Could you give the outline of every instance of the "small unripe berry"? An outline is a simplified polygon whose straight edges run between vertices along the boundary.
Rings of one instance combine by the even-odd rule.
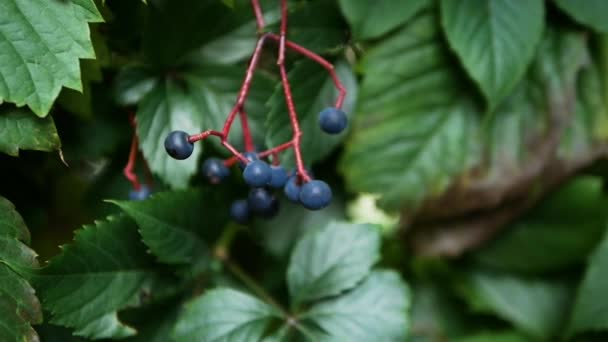
[[[139,189],[140,190],[131,190],[129,194],[129,199],[133,201],[141,201],[147,199],[152,193],[151,189],[147,186],[145,185],[141,185]]]
[[[346,114],[342,110],[330,107],[325,109],[319,113],[319,125],[321,129],[325,132],[329,134],[339,134],[347,127],[348,121]]]
[[[327,206],[331,202],[332,196],[332,192],[330,187],[325,182],[318,180],[312,180],[302,186],[299,196],[300,201],[304,207],[310,210],[318,210],[323,208]]]
[[[192,154],[194,147],[193,143],[188,141],[189,136],[186,132],[180,131],[172,131],[166,138],[164,144],[166,151],[169,155],[175,159],[182,160],[186,159]]]

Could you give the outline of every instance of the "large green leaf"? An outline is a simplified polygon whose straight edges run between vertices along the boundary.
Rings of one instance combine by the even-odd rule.
[[[217,66],[194,66],[162,80],[141,100],[137,114],[138,125],[137,130],[140,139],[142,151],[152,170],[171,186],[177,188],[184,188],[198,167],[197,161],[202,151],[202,144],[198,143],[189,159],[180,161],[172,159],[164,150],[164,140],[171,131],[180,130],[193,134],[208,129],[221,130],[225,120],[235,103],[239,89],[244,78],[244,69],[240,67]],[[256,142],[261,142],[260,132],[263,121],[262,117],[266,112],[264,102],[270,95],[273,83],[266,77],[261,75],[254,79],[249,97],[245,107],[250,118],[250,125],[257,137]],[[229,140],[238,147],[242,140],[240,123],[236,119]],[[219,140],[211,136],[214,143],[219,147]]]
[[[294,305],[307,301],[311,301],[338,294],[353,287],[369,274],[371,267],[379,260],[380,234],[376,227],[368,225],[360,225],[341,223],[331,223],[323,227],[309,232],[297,243],[291,257],[287,273],[288,289]]]
[[[382,271],[378,270],[372,272],[364,282],[350,291],[338,297],[317,303],[307,312],[302,315],[304,322],[313,322],[325,332],[326,336],[320,337],[320,341],[358,341],[362,342],[371,341],[404,341],[408,333],[409,321],[410,293],[408,288],[401,279],[398,273],[391,271]]]
[[[557,192],[544,201],[530,213],[523,218],[517,221],[498,238],[473,254],[473,258],[481,264],[497,269],[512,271],[531,272],[545,272],[554,271],[583,262],[588,254],[601,238],[604,230],[606,219],[605,207],[608,202],[602,193],[602,179],[591,177],[583,177],[570,182]]]
[[[5,0],[0,5],[0,42],[0,46],[3,56],[0,66],[0,101],[14,102],[19,106],[28,105],[37,116],[45,117],[63,86],[77,90],[81,90],[79,58],[95,58],[94,51],[90,40],[87,22],[100,22],[102,19],[92,0],[65,1],[57,0]]]
[[[570,335],[581,332],[590,331],[608,330],[608,307],[607,303],[604,299],[607,294],[608,288],[608,278],[605,276],[608,271],[608,235],[606,235],[590,258],[588,266],[581,284],[578,289],[572,315],[568,327],[568,334]]]
[[[209,243],[213,243],[214,238],[227,222],[228,218],[228,208],[213,209],[217,203],[226,203],[226,198],[217,191],[188,190],[182,191],[159,193],[144,201],[114,201],[137,223],[144,242],[161,262],[172,264],[183,264],[192,263],[207,255]]]
[[[38,266],[36,255],[28,246],[30,239],[30,234],[22,218],[18,213],[12,203],[0,196],[0,341],[38,341],[38,336],[30,325],[42,322],[42,312],[39,301],[32,286],[15,271],[26,271]]]
[[[443,0],[441,4],[442,24],[450,44],[457,54],[470,75],[478,84],[486,97],[491,109],[495,108],[513,89],[522,78],[534,55],[536,47],[542,36],[544,21],[544,4],[542,0],[531,0],[516,4],[508,0],[488,0],[481,3],[475,0],[463,0],[459,1]]]
[[[215,289],[206,293],[187,304],[175,327],[174,334],[174,340],[182,341],[260,341],[269,325],[276,320],[281,319],[281,313],[270,306],[249,295],[230,289]]]
[[[409,1],[393,0],[382,0],[373,2],[356,0],[338,0],[343,13],[349,22],[353,35],[358,39],[367,39],[379,37],[406,22],[419,10],[430,2],[427,0],[413,0]]]
[[[38,118],[33,113],[26,109],[20,109],[7,106],[3,106],[0,110],[0,151],[8,154],[12,156],[19,156],[19,150],[28,150],[51,151],[60,149],[61,143],[53,120],[51,116],[44,118]]]
[[[589,26],[595,30],[606,33],[608,33],[608,24],[605,15],[608,11],[608,2],[601,0],[586,0],[583,2],[575,0],[555,0],[555,3],[564,11],[578,22],[585,25]]]
[[[288,75],[292,89],[292,96],[296,107],[300,127],[304,133],[301,138],[301,148],[304,160],[309,164],[325,158],[345,137],[347,130],[339,135],[328,135],[321,130],[318,123],[318,115],[321,110],[334,105],[338,93],[330,76],[324,68],[310,61],[298,62]],[[268,146],[276,146],[289,141],[293,138],[293,131],[290,125],[290,120],[282,86],[278,84],[269,102],[271,110],[266,121],[267,132],[266,141]],[[343,109],[349,116],[353,112],[358,90],[356,79],[349,65],[341,61],[336,64],[336,71],[347,90],[347,96]],[[295,164],[292,151],[284,154],[288,157],[281,160],[282,164],[291,165]]]
[[[365,73],[361,89],[356,115],[352,123],[352,133],[340,166],[350,188],[357,192],[381,193],[380,205],[386,209],[395,210],[403,206],[410,208],[416,207],[424,198],[439,195],[446,189],[455,175],[461,172],[475,160],[470,156],[476,139],[477,120],[475,107],[456,89],[462,89],[463,81],[453,69],[448,54],[441,41],[437,27],[437,18],[428,14],[418,17],[404,28],[369,51],[362,61],[361,68]]]
[[[530,341],[529,337],[525,336],[520,333],[516,331],[505,331],[503,332],[492,332],[480,333],[459,338],[454,340],[456,342],[485,342],[489,341],[496,342],[528,342]]]
[[[134,223],[124,215],[97,222],[95,226],[85,226],[76,233],[73,243],[63,247],[61,254],[50,260],[49,265],[39,271],[33,278],[33,284],[42,300],[44,309],[51,313],[50,323],[75,329],[74,334],[90,338],[118,338],[133,335],[136,331],[120,322],[117,316],[117,311],[129,307],[141,305],[145,298],[157,295],[157,291],[166,291],[166,284],[160,285],[160,279],[155,271],[151,258],[141,242]]]
[[[466,275],[464,283],[459,284],[473,310],[484,313],[492,313],[505,320],[509,321],[519,329],[533,336],[544,340],[559,334],[567,318],[567,314],[570,307],[572,292],[570,286],[560,281],[544,280],[513,276],[513,275],[479,271],[473,271]]]

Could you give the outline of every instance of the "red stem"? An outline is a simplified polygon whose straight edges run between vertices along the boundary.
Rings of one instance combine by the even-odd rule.
[[[240,111],[240,119],[242,128],[245,147],[246,152],[251,152],[255,150],[255,147],[249,126],[247,114],[243,107]]]
[[[133,137],[130,150],[128,161],[123,171],[124,176],[130,181],[134,189],[137,191],[139,190],[141,186],[138,180],[137,175],[133,172],[135,165],[137,157],[138,143],[138,138],[134,133]]]
[[[293,146],[293,141],[289,141],[273,148],[257,153],[258,158],[262,159],[263,158],[273,155],[277,155],[278,157],[278,153],[282,152],[288,149]],[[227,167],[230,167],[235,164],[238,160],[237,156],[233,156],[225,160],[224,163]]]
[[[327,70],[335,85],[339,93],[335,106],[336,108],[341,109],[345,99],[346,95],[346,89],[343,85],[335,71],[334,65],[329,62],[325,59],[319,55],[291,41],[287,40],[285,43],[287,48],[292,50],[317,63]],[[272,33],[268,33],[269,38],[280,43],[281,37],[277,35]]]
[[[278,65],[284,64],[285,54],[285,47],[287,32],[287,25],[288,15],[287,0],[281,0],[281,22],[280,29],[279,50],[279,54],[277,62],[277,66]]]
[[[256,19],[257,28],[259,33],[263,32],[265,25],[265,23],[262,10],[258,0],[252,0],[252,5]]]

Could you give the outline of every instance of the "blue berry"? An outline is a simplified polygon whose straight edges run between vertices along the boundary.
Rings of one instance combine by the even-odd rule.
[[[202,166],[202,172],[203,176],[207,178],[210,183],[214,184],[218,184],[224,179],[229,176],[230,172],[228,168],[225,165],[223,161],[217,158],[210,158],[205,160]]]
[[[297,177],[295,176],[291,176],[286,183],[284,188],[284,192],[287,198],[291,201],[295,203],[299,203],[299,198],[301,190],[301,186],[297,183]]]
[[[255,213],[263,213],[271,208],[274,196],[270,192],[263,188],[255,188],[250,191],[248,198],[248,204],[251,211]]]
[[[133,201],[141,201],[146,199],[150,196],[152,192],[150,188],[146,185],[142,185],[139,189],[140,190],[134,190],[130,191],[129,195],[129,199]]]
[[[323,208],[327,206],[331,202],[332,196],[332,192],[330,187],[325,182],[318,180],[313,180],[301,186],[301,191],[299,195],[299,199],[304,207],[310,210],[318,210]]]
[[[278,214],[280,208],[280,204],[278,199],[274,196],[273,197],[272,202],[270,207],[267,209],[259,213],[262,218],[266,219],[270,219],[274,217]]]
[[[330,107],[323,110],[319,113],[319,124],[322,130],[329,134],[337,134],[343,131],[347,126],[348,120],[346,115],[341,109]]]
[[[259,159],[256,152],[246,152],[242,154],[248,161],[248,163]],[[239,167],[242,169],[240,170],[244,170],[247,164],[241,161],[239,161]]]
[[[172,131],[166,138],[164,144],[166,150],[169,155],[175,159],[182,160],[186,159],[192,154],[194,147],[193,143],[188,141],[189,136],[186,132],[180,131]]]
[[[269,165],[265,162],[260,160],[254,160],[247,165],[243,173],[243,178],[247,184],[253,187],[260,187],[264,186],[271,180],[272,174],[272,170]]]
[[[280,188],[284,187],[289,177],[287,171],[281,166],[272,166],[271,168],[272,172],[270,181],[268,183],[269,186],[273,188]]]
[[[232,203],[230,210],[230,215],[234,221],[240,224],[247,224],[250,219],[251,215],[249,208],[248,201],[241,199],[242,200],[237,200]]]

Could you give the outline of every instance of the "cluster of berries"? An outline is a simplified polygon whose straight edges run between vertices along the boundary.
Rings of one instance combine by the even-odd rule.
[[[275,160],[274,166],[266,162],[255,152],[246,152],[241,155],[245,158],[237,163],[242,171],[243,179],[251,188],[247,199],[240,199],[233,202],[230,211],[232,217],[237,223],[245,224],[253,217],[271,218],[277,214],[279,209],[279,201],[273,190],[282,189],[285,195],[290,201],[301,204],[309,210],[318,210],[324,208],[331,202],[332,194],[331,188],[324,181],[309,179],[298,174],[297,169],[289,172]],[[194,145],[185,131],[173,131],[167,137],[164,145],[168,154],[175,159],[182,160],[187,158],[193,153]],[[347,118],[344,112],[336,108],[328,108],[319,113],[319,124],[322,130],[330,134],[337,134],[343,131],[347,125]],[[223,161],[217,158],[209,158],[202,163],[202,174],[211,184],[219,184],[230,175],[229,166],[230,160]]]

